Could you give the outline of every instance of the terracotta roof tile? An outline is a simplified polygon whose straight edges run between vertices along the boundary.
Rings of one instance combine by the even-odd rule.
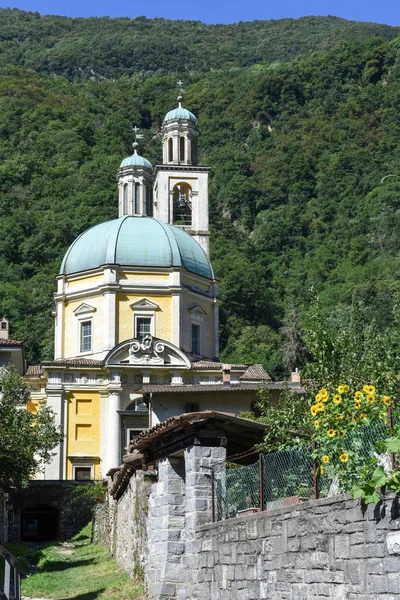
[[[169,385],[145,384],[142,388],[144,393],[169,393],[173,394],[178,393],[194,393],[200,392],[204,393],[217,392],[229,392],[248,391],[257,390],[261,387],[259,383],[243,383],[227,385],[220,383],[222,384],[195,384]]]
[[[249,366],[244,374],[240,378],[241,381],[248,380],[256,381],[260,381],[271,380],[271,378],[265,370],[262,365],[258,364],[254,364]]]
[[[25,376],[39,376],[43,374],[43,371],[40,365],[33,365],[29,366],[25,374]]]
[[[248,364],[230,364],[219,362],[202,360],[204,361],[200,361],[192,362],[192,368],[196,370],[199,369],[217,370],[221,370],[225,367],[229,368],[233,371],[244,371],[248,368]]]
[[[0,338],[0,345],[6,345],[4,346],[11,345],[19,345],[17,346],[23,345],[23,342],[15,340],[7,339]]]
[[[78,359],[63,359],[52,361],[46,361],[42,363],[43,367],[71,366],[72,367],[103,367],[103,361],[94,360],[90,359],[80,358]]]

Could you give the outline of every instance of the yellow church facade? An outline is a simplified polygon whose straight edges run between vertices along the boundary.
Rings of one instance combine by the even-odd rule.
[[[163,164],[155,167],[138,154],[135,142],[133,155],[124,159],[117,173],[119,218],[94,226],[79,236],[67,251],[59,271],[55,296],[55,359],[28,369],[25,379],[31,390],[32,406],[48,405],[53,409],[58,424],[65,436],[51,461],[37,477],[49,480],[100,478],[121,463],[125,447],[143,430],[176,415],[192,411],[218,410],[235,414],[250,409],[260,385],[266,385],[269,377],[260,365],[225,365],[218,360],[218,286],[208,254],[209,242],[208,209],[208,168],[197,165],[197,118],[182,106],[178,97],[179,105],[166,115],[162,128]]]

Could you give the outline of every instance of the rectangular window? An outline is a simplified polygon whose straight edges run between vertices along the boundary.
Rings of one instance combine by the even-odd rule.
[[[192,354],[196,355],[200,354],[200,326],[197,324],[192,324],[191,330],[192,332]]]
[[[151,317],[137,317],[136,320],[136,337],[142,337],[147,334],[151,334]]]
[[[86,481],[91,479],[91,467],[77,467],[77,465],[74,469],[74,477],[75,481]]]
[[[91,351],[92,347],[92,321],[81,322],[81,337],[80,344],[81,348],[80,351],[82,352]]]

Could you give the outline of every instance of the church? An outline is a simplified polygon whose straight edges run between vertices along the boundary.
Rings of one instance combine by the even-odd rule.
[[[269,387],[273,395],[279,393],[280,384],[272,382],[261,365],[224,364],[219,361],[218,330],[218,285],[209,256],[208,167],[197,165],[198,124],[195,115],[184,107],[179,95],[178,106],[166,114],[161,128],[163,164],[155,166],[139,154],[137,140],[133,145],[133,154],[122,161],[117,172],[119,218],[91,227],[80,235],[67,250],[59,271],[55,296],[55,359],[27,369],[25,379],[31,391],[30,411],[46,405],[53,409],[57,423],[65,435],[52,460],[37,477],[46,480],[71,480],[98,479],[120,464],[126,448],[144,430],[183,413],[213,410],[236,415],[251,408],[260,385]]]

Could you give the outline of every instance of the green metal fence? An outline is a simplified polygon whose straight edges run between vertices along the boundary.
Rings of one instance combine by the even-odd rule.
[[[352,451],[354,472],[349,472],[345,482],[339,485],[338,478],[318,475],[318,470],[313,457],[313,448],[311,444],[259,455],[259,460],[252,465],[228,469],[214,478],[214,520],[230,518],[249,512],[279,508],[314,498],[350,491],[360,467],[370,468],[372,473],[374,466],[371,460],[374,456],[375,449],[381,441],[383,453],[383,442],[389,435],[389,427],[380,422],[352,431],[343,441],[343,449]],[[381,458],[390,467],[391,457],[382,454]]]

